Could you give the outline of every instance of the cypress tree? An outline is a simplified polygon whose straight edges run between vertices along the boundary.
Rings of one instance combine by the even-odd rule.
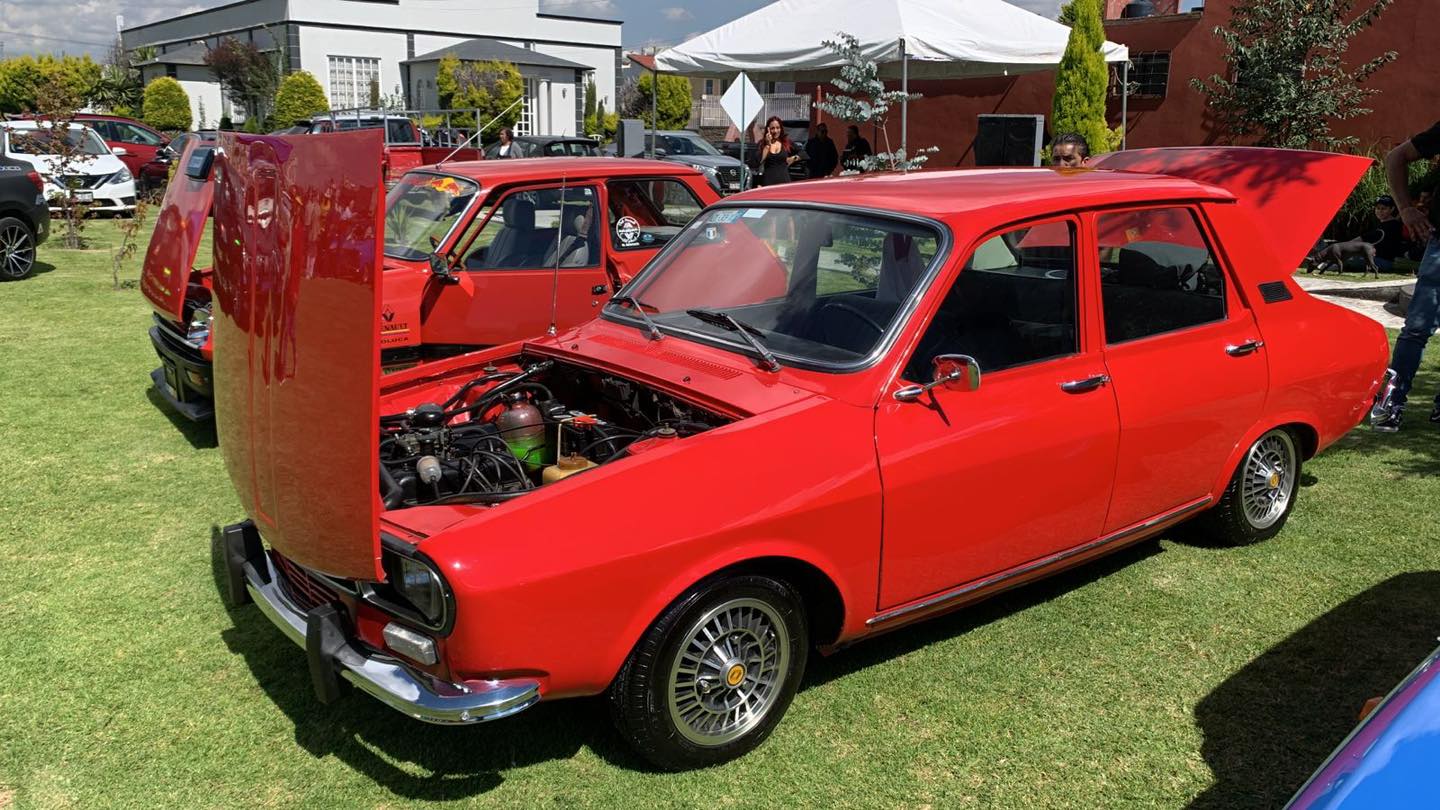
[[[1106,95],[1108,90],[1109,74],[1102,51],[1105,40],[1102,22],[1102,0],[1072,0],[1067,7],[1074,20],[1064,54],[1057,70],[1055,91],[1053,99],[1051,129],[1053,135],[1073,132],[1082,135],[1090,145],[1093,154],[1112,149],[1112,134],[1106,119]]]

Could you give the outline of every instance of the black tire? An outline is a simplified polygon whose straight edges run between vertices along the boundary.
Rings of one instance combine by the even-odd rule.
[[[809,650],[808,624],[801,597],[789,584],[765,576],[745,575],[708,580],[695,586],[666,609],[640,640],[610,687],[609,702],[616,727],[642,757],[661,769],[673,770],[703,768],[738,758],[763,742],[783,717],[801,680]],[[731,627],[714,640],[699,641],[704,628],[725,627]],[[688,660],[697,661],[693,678],[680,671]],[[751,696],[761,708],[752,711]],[[773,657],[773,669],[765,662]]]
[[[0,217],[0,280],[11,281],[23,280],[33,272],[37,248],[34,229],[27,222],[15,217]]]
[[[1243,545],[1262,541],[1274,536],[1282,529],[1294,507],[1297,498],[1302,462],[1298,440],[1288,428],[1275,428],[1262,435],[1246,450],[1218,504],[1197,518],[1192,525],[1195,536],[1226,545]],[[1267,501],[1271,504],[1267,510],[1260,507]]]

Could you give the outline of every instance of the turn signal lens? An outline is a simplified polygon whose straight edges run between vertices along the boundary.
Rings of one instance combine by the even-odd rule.
[[[438,657],[433,639],[396,623],[388,623],[382,632],[386,645],[389,649],[421,664],[430,665],[438,663]]]

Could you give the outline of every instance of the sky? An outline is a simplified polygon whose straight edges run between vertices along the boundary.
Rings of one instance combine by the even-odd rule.
[[[88,53],[100,59],[107,54],[116,32],[116,15],[123,15],[125,26],[133,26],[224,4],[231,0],[0,0],[0,42],[4,56],[51,52]],[[544,11],[624,20],[624,46],[634,49],[645,46],[674,45],[768,4],[771,0],[734,0],[725,4],[708,0],[541,0]],[[1011,0],[1014,4],[1053,18],[1056,14],[1060,0]]]

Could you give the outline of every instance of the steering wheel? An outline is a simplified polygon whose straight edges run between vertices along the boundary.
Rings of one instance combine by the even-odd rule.
[[[822,324],[825,323],[824,313],[831,309],[844,312],[849,314],[874,330],[877,339],[884,334],[885,328],[871,316],[852,305],[842,301],[829,301],[820,308],[819,313]]]

